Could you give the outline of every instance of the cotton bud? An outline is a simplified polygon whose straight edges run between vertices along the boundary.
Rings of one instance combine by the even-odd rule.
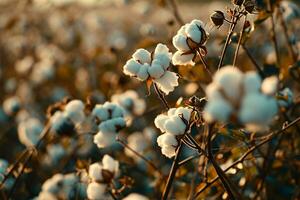
[[[254,10],[256,5],[254,1],[252,0],[246,0],[243,5],[244,5],[245,9],[248,13],[252,13]]]
[[[210,17],[210,18],[214,25],[219,27],[223,25],[225,18],[224,13],[220,11],[215,11]]]

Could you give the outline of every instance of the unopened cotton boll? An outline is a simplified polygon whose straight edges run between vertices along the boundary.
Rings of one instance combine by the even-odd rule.
[[[136,193],[132,193],[128,195],[124,198],[121,200],[148,200],[150,199],[140,194]]]
[[[88,184],[87,191],[87,195],[88,199],[93,200],[103,200],[101,199],[105,198],[105,194],[106,186],[105,184],[101,184],[96,182],[91,182],[93,183]]]
[[[21,122],[18,126],[18,134],[20,142],[26,146],[26,147],[30,147],[36,145],[40,138],[40,135],[43,129],[43,126],[39,120],[35,118],[31,118]]]
[[[279,81],[277,77],[276,76],[272,76],[270,77],[269,77],[263,80],[261,88],[262,92],[267,95],[274,95],[276,92],[278,87],[278,83]]]

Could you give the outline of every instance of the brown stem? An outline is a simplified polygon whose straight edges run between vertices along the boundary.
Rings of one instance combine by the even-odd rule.
[[[234,28],[236,27],[237,23],[238,18],[237,20],[236,17],[233,16],[231,19],[231,23],[229,28],[227,36],[222,52],[220,60],[218,65],[218,69],[220,69],[223,64],[223,59],[224,61],[225,54],[229,45],[230,40],[233,34]]]
[[[172,11],[174,12],[172,12],[176,20],[181,26],[184,25],[184,22],[180,14],[179,15],[178,7],[176,1],[177,0],[169,0],[170,4],[172,8]]]
[[[278,67],[280,67],[280,63],[279,48],[277,40],[275,28],[275,24],[274,13],[272,9],[272,0],[268,0],[268,6],[269,12],[272,12],[271,17],[271,37],[274,47],[276,55],[276,56]]]
[[[180,139],[179,145],[176,151],[175,157],[173,161],[171,169],[168,177],[167,182],[164,189],[163,194],[161,199],[164,200],[166,200],[168,197],[173,181],[175,177],[176,172],[179,167],[178,163],[179,163],[180,152],[181,152],[183,145],[182,146],[182,142]]]
[[[259,65],[256,61],[254,57],[252,55],[248,49],[245,45],[246,44],[242,44],[242,47],[245,52],[255,67],[261,78],[264,79],[265,77],[265,75],[263,71]]]
[[[132,152],[136,155],[143,160],[151,167],[157,172],[158,172],[161,177],[162,177],[162,175],[160,171],[153,162],[149,160],[141,154],[136,151],[133,149],[124,141],[119,138],[117,138],[116,141],[117,141],[125,148],[126,148]]]
[[[209,68],[208,64],[207,63],[201,54],[200,50],[197,50],[197,53],[206,71],[207,71],[211,78],[212,80],[213,75]]]
[[[220,167],[219,165],[214,158],[214,156],[212,152],[212,140],[213,131],[212,131],[214,124],[210,124],[208,128],[208,141],[207,145],[208,153],[208,157],[217,173],[230,199],[234,200],[237,199],[242,199],[239,197],[241,197],[237,190],[236,190],[231,182],[227,177],[225,173]]]
[[[271,133],[264,137],[264,139],[256,145],[248,149],[239,159],[234,162],[228,167],[223,171],[226,172],[237,165],[238,164],[243,162],[248,156],[249,155],[260,147],[272,140],[275,137],[283,133],[288,129],[294,126],[300,121],[300,117],[299,117],[287,125],[282,129],[278,131],[274,132]],[[217,181],[219,178],[219,176],[216,176],[197,192],[194,196],[194,198],[196,198],[204,191]]]
[[[233,66],[237,65],[236,64],[237,59],[240,47],[242,41],[245,28],[245,26],[247,19],[247,15],[245,15],[243,26],[241,31],[240,32],[239,38],[236,50],[234,55]]]
[[[154,87],[157,95],[161,101],[162,101],[167,110],[170,109],[170,108],[167,101],[166,100],[164,96],[164,94],[162,94],[162,93],[158,87],[156,83],[154,83]]]

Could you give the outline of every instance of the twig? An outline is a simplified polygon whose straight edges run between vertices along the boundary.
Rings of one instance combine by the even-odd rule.
[[[182,140],[180,140],[179,145],[176,151],[175,157],[173,161],[172,165],[167,181],[166,185],[163,192],[162,198],[160,199],[165,200],[168,198],[168,197],[173,181],[175,177],[176,172],[179,167],[178,162],[179,164],[179,159],[181,150],[183,146]]]
[[[154,83],[154,87],[157,95],[161,101],[162,101],[166,108],[167,109],[169,109],[170,108],[167,101],[166,100],[164,96],[164,94],[162,94],[162,93],[158,87],[156,83]]]
[[[214,124],[210,124],[208,130],[208,140],[207,144],[208,154],[208,158],[211,162],[218,175],[218,176],[221,180],[222,184],[223,184],[224,188],[229,196],[229,198],[233,200],[236,199],[241,199],[241,195],[238,192],[234,187],[233,183],[228,179],[225,173],[220,167],[214,158],[212,151],[212,141],[211,141],[213,133],[212,129],[213,129]]]
[[[136,151],[133,149],[127,144],[126,143],[126,142],[117,137],[116,140],[117,141],[125,148],[126,148],[132,152],[136,155],[143,160],[151,167],[157,172],[158,172],[161,177],[162,177],[162,175],[160,171],[153,162],[148,159],[141,154]]]
[[[275,26],[275,22],[274,15],[272,8],[272,0],[268,0],[268,9],[270,13],[271,11],[271,37],[274,47],[276,55],[276,56],[278,67],[280,67],[280,63],[279,48],[276,36]]]
[[[201,54],[200,50],[197,50],[197,53],[206,71],[207,71],[211,78],[213,77],[213,75],[209,68],[208,64],[207,63]]]
[[[234,55],[233,66],[237,65],[236,64],[237,59],[240,47],[243,37],[243,36],[245,29],[245,25],[247,21],[247,15],[245,15],[244,22],[242,28],[242,30],[240,32],[239,38],[236,50]]]
[[[237,165],[238,164],[243,162],[247,157],[249,155],[263,145],[267,143],[275,137],[285,132],[286,130],[295,125],[300,121],[300,117],[299,117],[287,125],[282,129],[278,131],[274,132],[271,133],[264,137],[264,139],[256,145],[247,150],[239,159],[234,162],[228,167],[223,171],[226,172]],[[219,176],[216,176],[210,181],[194,195],[194,198],[196,198],[204,191],[219,179]]]
[[[218,69],[220,69],[223,63],[223,62],[225,55],[226,52],[229,45],[230,40],[233,34],[234,28],[236,27],[237,23],[237,18],[236,20],[234,16],[232,16],[231,20],[231,24],[230,24],[227,36],[222,52],[220,60],[218,65]]]
[[[243,44],[241,45],[243,49],[251,61],[255,67],[261,78],[264,79],[266,77],[263,71],[254,58],[251,54],[247,47],[246,48],[245,44]]]
[[[177,0],[169,0],[172,10],[172,12],[175,18],[179,25],[182,25],[180,26],[184,25],[184,22],[180,14],[179,15],[178,7],[176,1]]]

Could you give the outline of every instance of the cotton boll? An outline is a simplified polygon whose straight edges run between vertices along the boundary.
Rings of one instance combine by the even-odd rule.
[[[182,107],[180,107],[176,109],[175,115],[177,115],[177,116],[181,114],[184,116],[182,117],[188,121],[190,120],[190,118],[192,110],[188,108]]]
[[[123,72],[127,75],[132,76],[136,76],[138,72],[140,67],[141,67],[141,64],[134,60],[135,59],[131,59],[129,60],[128,60],[123,68]]]
[[[278,79],[276,76],[273,76],[269,77],[263,80],[261,87],[262,92],[267,95],[274,95],[276,93],[278,85],[279,80]]]
[[[181,51],[189,51],[190,49],[186,41],[187,39],[187,37],[186,36],[181,34],[178,34],[174,36],[172,40],[172,42],[175,48]]]
[[[177,141],[175,136],[169,133],[165,133],[161,135],[157,138],[157,142],[160,147],[168,146],[172,146],[176,147],[178,145],[178,141]]]
[[[233,110],[232,106],[225,101],[225,100],[220,99],[216,99],[214,100],[208,101],[204,109],[204,116],[203,114],[205,121],[207,121],[209,123],[217,120],[222,122],[226,122],[230,116]]]
[[[128,136],[127,140],[128,142],[128,146],[137,152],[142,153],[143,153],[148,146],[148,142],[147,140],[142,133],[138,132],[135,132]],[[135,159],[139,159],[139,157],[137,157],[135,153],[126,148],[125,150],[125,154]]]
[[[151,62],[151,56],[150,52],[146,51],[148,50],[143,49],[139,49],[131,56],[135,59],[134,60],[138,61],[142,64],[149,63]]]
[[[43,191],[42,192],[41,191],[36,199],[37,200],[57,200],[56,196],[53,194],[49,192]]]
[[[109,113],[107,109],[103,108],[103,106],[98,104],[98,105],[95,106],[92,112],[92,115],[98,118],[99,120],[104,121],[108,119],[109,119]]]
[[[90,165],[89,168],[89,173],[88,171],[89,176],[92,180],[93,181],[97,182],[98,181],[102,181],[103,179],[102,173],[102,169],[103,169],[101,164],[99,163],[94,163]]]
[[[113,144],[115,140],[116,135],[114,134],[116,133],[109,133],[109,132],[104,134],[103,132],[99,131],[94,137],[93,141],[97,146],[99,148],[104,148]]]
[[[249,72],[245,74],[244,77],[243,82],[244,80],[244,89],[245,93],[255,93],[259,92],[261,85],[261,79],[259,75],[255,72]]]
[[[60,144],[54,144],[47,146],[47,152],[50,159],[49,162],[54,164],[58,163],[61,158],[66,155],[67,152],[65,150]]]
[[[166,45],[159,43],[156,47],[154,53],[154,55],[158,55],[161,54],[165,55],[165,54],[169,55],[170,58],[171,56],[171,52],[170,54],[169,49]]]
[[[195,64],[193,60],[194,56],[194,54],[184,54],[184,52],[180,51],[176,51],[178,52],[175,52],[172,58],[172,63],[175,65],[193,65]]]
[[[53,116],[52,116],[50,120],[51,122],[51,129],[55,132],[60,135],[63,134],[71,134],[76,131],[73,123],[64,113],[60,111],[56,111]]]
[[[124,113],[124,110],[119,106],[115,105],[115,107],[112,112],[112,118],[116,118],[123,117]]]
[[[4,100],[3,104],[3,108],[4,112],[8,115],[12,115],[18,112],[21,106],[20,103],[21,105],[19,98],[15,96],[11,96],[13,97],[10,97]]]
[[[137,78],[141,81],[145,81],[149,76],[148,72],[148,68],[151,66],[147,63],[146,63],[142,65],[141,66],[139,69],[138,73],[136,74]]]
[[[142,195],[136,193],[132,193],[128,195],[124,198],[121,200],[148,200],[150,199]]]
[[[106,186],[105,184],[95,183],[97,182],[93,182],[89,184],[87,188],[87,195],[88,199],[93,200],[103,200],[101,199],[105,198],[105,194]]]
[[[175,115],[177,109],[175,108],[170,108],[167,113],[168,116],[172,116]]]
[[[146,101],[145,103],[144,99],[136,99],[134,102],[134,114],[139,116],[140,115],[141,115],[145,112],[146,108]]]
[[[118,176],[119,172],[119,162],[116,160],[115,160],[110,156],[106,154],[106,156],[105,154],[102,160],[103,168],[103,169],[107,170],[114,174],[114,177]]]
[[[241,83],[243,79],[243,75],[241,71],[237,68],[232,66],[223,66],[214,76],[214,82],[220,86],[221,86],[225,93],[227,97],[234,101],[235,102],[239,100],[241,93]]]
[[[260,125],[268,125],[277,112],[278,111],[277,104],[274,98],[268,97],[262,94],[250,94],[245,97],[244,97],[239,114],[239,117],[240,121],[247,124],[248,123]]]
[[[176,148],[172,146],[165,146],[161,148],[161,150],[162,154],[169,158],[173,158],[171,157],[175,156],[176,152],[175,153]]]
[[[157,83],[158,88],[162,91],[167,95],[172,91],[173,91],[176,86],[178,86],[178,77],[175,72],[166,71],[164,75],[158,79],[155,79],[154,82]]]
[[[60,189],[59,186],[62,182],[63,180],[63,175],[61,174],[55,174],[55,175],[45,181],[42,186],[42,191],[46,191],[54,194],[57,193],[58,193],[59,189]]]
[[[169,117],[163,114],[161,114],[157,116],[154,121],[155,126],[160,129],[161,132],[165,132],[166,131],[164,125],[168,118]]]
[[[161,65],[159,64],[152,63],[151,67],[148,68],[148,72],[151,77],[157,79],[155,78],[160,78],[165,72]]]
[[[164,126],[166,130],[166,132],[176,135],[184,134],[186,127],[186,126],[182,120],[179,116],[174,116],[172,117],[167,120],[166,121],[164,125]]]
[[[223,100],[223,97],[220,91],[220,87],[219,85],[214,83],[213,81],[212,83],[207,86],[205,90],[206,96],[207,98],[212,100],[215,99],[220,99],[222,98]]]
[[[43,129],[43,126],[39,120],[35,118],[30,118],[25,121],[21,122],[18,126],[18,134],[20,142],[26,146],[26,147],[30,147],[36,145],[40,138],[40,135]]]
[[[82,101],[78,100],[72,100],[66,105],[64,110],[65,114],[74,124],[81,123],[83,122],[85,118],[84,109],[84,105]]]
[[[193,23],[190,23],[186,28],[186,32],[187,36],[193,40],[194,42],[199,43],[200,43],[202,35],[202,34],[197,24]]]

